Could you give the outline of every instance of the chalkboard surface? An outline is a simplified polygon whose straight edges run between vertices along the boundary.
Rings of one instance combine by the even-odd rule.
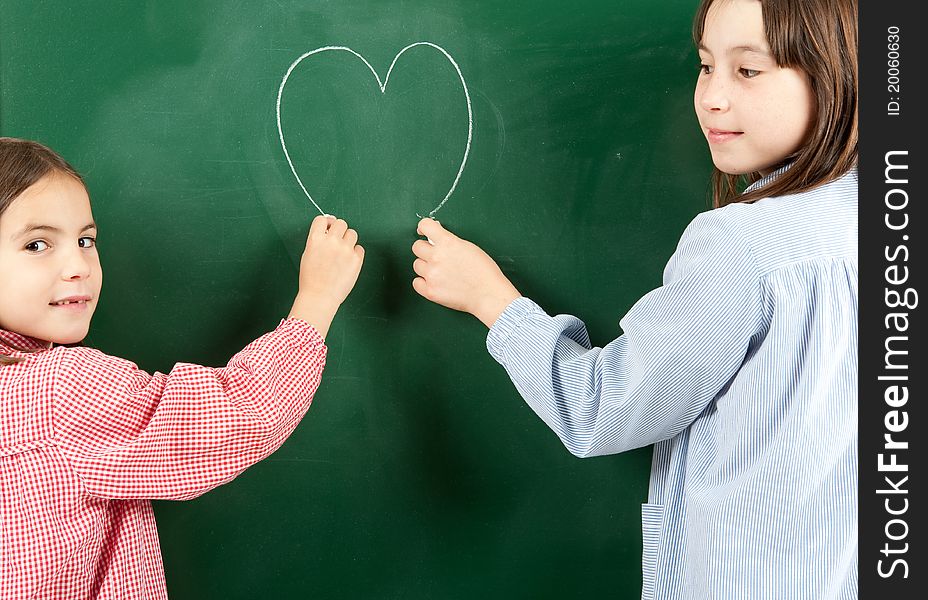
[[[661,271],[688,220],[707,207],[708,156],[691,108],[697,62],[689,31],[696,0],[554,1],[178,1],[0,0],[0,134],[41,140],[60,152],[86,175],[97,221],[106,284],[88,343],[151,370],[169,370],[176,360],[218,365],[285,316],[295,291],[298,262],[309,220],[321,210],[344,217],[359,231],[368,256],[359,283],[332,326],[324,381],[306,418],[282,449],[229,484],[190,502],[155,502],[171,598],[634,598],[640,594],[640,505],[646,498],[651,449],[581,461],[571,456],[523,402],[485,348],[485,330],[474,318],[429,304],[413,293],[410,249],[418,213],[433,216],[488,250],[520,289],[553,313],[568,312],[584,318],[598,346],[619,335],[618,320],[639,297],[660,283]]]

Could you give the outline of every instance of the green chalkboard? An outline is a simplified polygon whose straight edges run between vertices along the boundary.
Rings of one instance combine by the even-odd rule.
[[[97,219],[105,285],[88,343],[151,370],[168,370],[176,360],[218,365],[285,315],[295,292],[298,261],[309,222],[317,212],[292,172],[279,135],[307,192],[322,210],[344,217],[359,233],[368,255],[358,285],[332,324],[325,377],[308,415],[282,449],[232,482],[190,502],[155,502],[171,598],[636,598],[640,592],[640,505],[646,498],[651,449],[585,460],[574,459],[523,402],[485,348],[485,330],[474,318],[426,303],[411,289],[415,215],[433,212],[445,225],[488,249],[519,288],[553,313],[568,312],[585,319],[595,344],[603,345],[619,334],[618,320],[639,297],[659,284],[663,267],[688,220],[707,207],[708,155],[693,115],[691,94],[698,62],[689,37],[695,0],[486,1],[476,0],[335,1],[287,0],[224,1],[0,0],[0,133],[47,142],[86,175]],[[328,46],[295,65],[281,93],[284,75],[303,54]]]

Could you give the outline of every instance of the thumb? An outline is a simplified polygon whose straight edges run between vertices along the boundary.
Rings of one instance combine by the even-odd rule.
[[[328,215],[318,215],[313,220],[311,224],[309,234],[318,236],[326,232],[331,223],[335,222],[335,217]]]
[[[455,237],[453,233],[444,228],[438,221],[429,217],[427,217],[420,220],[417,229],[417,233],[426,237],[433,242],[437,242],[446,239]]]

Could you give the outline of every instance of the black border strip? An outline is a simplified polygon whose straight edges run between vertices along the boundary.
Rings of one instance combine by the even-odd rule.
[[[859,366],[859,565],[861,598],[905,599],[926,597],[928,569],[922,547],[928,540],[924,528],[925,498],[914,489],[925,487],[926,422],[926,338],[922,303],[928,303],[924,241],[928,234],[924,208],[928,163],[925,140],[927,101],[923,91],[928,24],[914,15],[918,2],[865,1],[859,3],[860,65],[859,257],[860,261]]]

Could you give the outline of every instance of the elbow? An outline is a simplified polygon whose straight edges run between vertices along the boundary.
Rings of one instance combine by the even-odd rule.
[[[575,457],[581,459],[590,457],[595,456],[588,447],[580,448],[567,446],[568,451]]]
[[[580,438],[572,436],[561,436],[561,442],[570,454],[577,458],[586,458],[598,455],[594,450],[593,438]]]
[[[587,458],[620,453],[647,445],[648,443],[641,440],[636,436],[626,435],[618,436],[614,434],[610,436],[605,435],[601,432],[594,431],[586,436],[562,436],[561,441],[570,454],[578,458]]]
[[[611,446],[609,438],[616,432],[606,431],[604,416],[600,409],[599,394],[592,394],[578,401],[568,402],[561,402],[555,418],[551,418],[547,420],[548,425],[556,434],[569,453],[578,458],[585,458],[609,453],[607,446]]]
[[[636,448],[631,446],[612,445],[600,448],[589,446],[578,447],[565,445],[570,453],[574,456],[581,459],[620,453]]]
[[[591,444],[579,445],[565,445],[567,449],[574,457],[582,459],[610,454],[615,454],[624,451],[624,449],[618,448],[599,448],[595,447]]]

